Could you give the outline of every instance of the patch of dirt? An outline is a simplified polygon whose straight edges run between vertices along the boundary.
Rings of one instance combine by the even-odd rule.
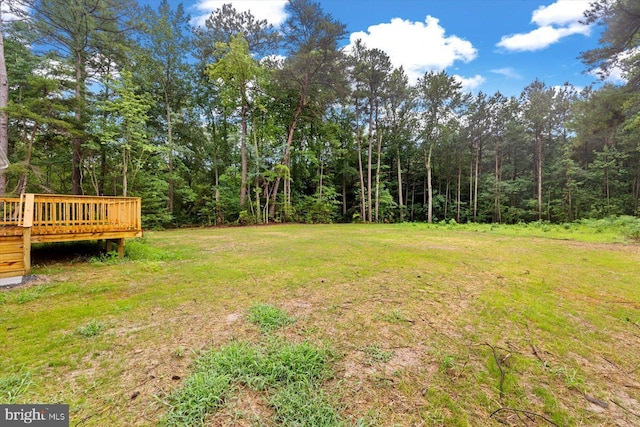
[[[7,290],[15,289],[17,288],[24,289],[37,286],[48,284],[52,282],[51,278],[47,276],[35,275],[29,275],[27,276],[23,276],[22,280],[20,283],[8,285],[0,286],[0,291]]]
[[[212,427],[252,427],[258,425],[264,425],[265,421],[273,418],[273,411],[266,402],[264,394],[250,389],[243,386],[233,392],[231,397],[227,400],[222,408],[207,418],[206,425]]]
[[[392,351],[393,353],[387,362],[379,361],[370,361],[364,351],[353,351],[343,357],[338,363],[336,369],[340,376],[346,379],[353,379],[364,380],[376,375],[391,376],[401,370],[419,369],[423,372],[430,372],[435,373],[438,369],[425,361],[427,348],[423,347],[412,348],[412,347],[397,348],[383,349],[383,351]]]
[[[247,340],[259,339],[258,332],[249,324],[243,321],[244,313],[240,311],[227,311],[223,308],[205,309],[199,304],[191,302],[171,310],[158,308],[149,313],[148,319],[127,325],[121,325],[111,330],[114,335],[116,348],[123,368],[118,382],[124,386],[119,395],[111,397],[114,401],[119,401],[118,410],[123,420],[132,425],[156,425],[164,409],[160,401],[175,388],[179,387],[192,371],[191,364],[201,351],[222,346],[234,339]],[[144,348],[139,343],[153,343]],[[216,425],[234,425],[232,424],[212,424]]]

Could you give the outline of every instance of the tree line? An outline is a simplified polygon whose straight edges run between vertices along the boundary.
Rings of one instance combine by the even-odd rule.
[[[464,92],[459,81],[444,71],[428,71],[414,83],[383,51],[358,43],[347,53],[341,47],[347,28],[311,0],[289,0],[286,21],[278,28],[228,4],[213,12],[202,26],[193,28],[182,4],[173,8],[164,0],[156,7],[141,7],[132,0],[2,0],[11,9],[12,19],[0,19],[0,151],[12,163],[0,177],[0,194],[15,195],[27,192],[142,196],[145,227],[239,223],[362,221],[366,222],[437,221],[510,223],[541,220],[560,222],[617,215],[638,215],[640,195],[640,4],[633,0],[596,1],[585,15],[585,22],[605,25],[599,48],[581,54],[586,68],[607,74],[613,69],[623,69],[627,83],[579,89],[569,84],[553,88],[536,79],[517,96]]]

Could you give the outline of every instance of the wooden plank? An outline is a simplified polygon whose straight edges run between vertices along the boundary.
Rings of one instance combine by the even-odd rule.
[[[18,262],[12,263],[0,264],[0,273],[12,273],[10,272],[17,273],[13,275],[18,275],[18,273],[16,272],[24,271],[24,267],[21,261],[16,261]]]
[[[3,257],[2,261],[0,261],[0,265],[7,266],[12,266],[18,263],[22,264],[23,262],[23,253],[21,252],[17,254],[13,254],[9,257]]]
[[[22,253],[23,251],[23,245],[22,240],[21,242],[12,244],[0,244],[0,258],[4,258],[8,256],[13,253]]]
[[[16,246],[21,247],[22,247],[23,240],[21,236],[9,236],[7,237],[0,237],[0,251],[7,248]]]
[[[6,272],[0,272],[0,278],[6,278],[20,276],[24,276],[24,270],[14,270],[16,271]]]
[[[11,267],[17,265],[17,264],[22,265],[22,256],[11,259],[3,259],[0,263],[0,267],[5,269],[5,270],[9,267]]]
[[[0,246],[0,253],[1,257],[3,260],[8,259],[21,258],[24,251],[23,250],[22,245],[21,243],[19,247],[15,246],[5,247],[7,248],[1,248]]]
[[[12,226],[4,226],[0,227],[0,237],[9,236],[21,236],[22,234],[22,227]]]
[[[34,206],[34,194],[26,194],[25,199],[25,203],[23,219],[23,227],[29,228],[33,226]]]
[[[73,241],[94,240],[113,239],[142,237],[143,235],[142,231],[105,232],[97,232],[68,234],[35,234],[35,230],[34,233],[31,237],[31,243],[41,243],[62,242]]]

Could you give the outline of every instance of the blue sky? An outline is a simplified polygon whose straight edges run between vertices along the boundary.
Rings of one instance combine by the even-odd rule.
[[[498,90],[507,95],[518,95],[521,90],[537,78],[552,87],[568,82],[580,88],[599,81],[594,76],[585,73],[586,68],[577,57],[581,52],[597,46],[600,28],[586,26],[580,23],[584,10],[588,8],[589,0],[319,0],[322,8],[347,26],[349,37],[342,43],[346,47],[360,37],[369,48],[379,48],[387,52],[395,66],[403,65],[413,81],[429,70],[444,70],[460,79],[466,90],[491,94]],[[286,19],[285,0],[184,0],[184,4],[192,18],[194,24],[202,23],[211,11],[225,3],[232,3],[237,10],[250,10],[256,16],[278,25]]]

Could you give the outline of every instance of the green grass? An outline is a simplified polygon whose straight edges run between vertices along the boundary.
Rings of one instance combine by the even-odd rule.
[[[375,344],[370,345],[366,346],[363,350],[369,361],[374,363],[379,362],[384,363],[388,362],[394,355],[394,350],[386,350],[382,349],[379,345]]]
[[[0,377],[0,401],[4,404],[14,404],[24,398],[33,382],[30,372],[19,372],[21,373],[8,374]]]
[[[249,310],[248,321],[258,326],[262,333],[269,333],[277,329],[288,325],[294,323],[295,319],[289,316],[282,310],[270,304],[259,304],[252,306]]]
[[[84,325],[80,326],[76,329],[76,333],[81,336],[87,338],[96,336],[102,333],[107,327],[103,322],[97,321],[95,319]]]
[[[278,339],[271,338],[266,341],[255,344],[243,342],[234,342],[220,349],[207,351],[194,362],[195,371],[188,377],[183,386],[173,391],[165,400],[169,410],[162,423],[169,426],[204,425],[206,417],[224,405],[224,401],[234,392],[232,386],[243,385],[260,392],[274,411],[273,421],[285,425],[314,426],[336,426],[341,424],[339,414],[326,397],[321,388],[322,382],[333,376],[329,364],[333,354],[326,348],[315,346],[307,342],[299,343],[291,343]]]
[[[123,260],[89,260],[72,247],[34,255],[35,273],[41,281],[0,292],[0,391],[2,401],[70,403],[72,423],[90,426],[158,425],[203,420],[218,425],[270,425],[303,423],[302,419],[332,425],[518,425],[518,414],[500,407],[532,412],[562,426],[636,424],[640,408],[640,355],[636,349],[640,326],[640,253],[634,234],[636,219],[615,218],[564,225],[540,223],[524,225],[429,224],[289,226],[178,230],[146,233],[145,239],[127,242],[128,257]],[[608,404],[606,409],[590,403],[586,395]]]

